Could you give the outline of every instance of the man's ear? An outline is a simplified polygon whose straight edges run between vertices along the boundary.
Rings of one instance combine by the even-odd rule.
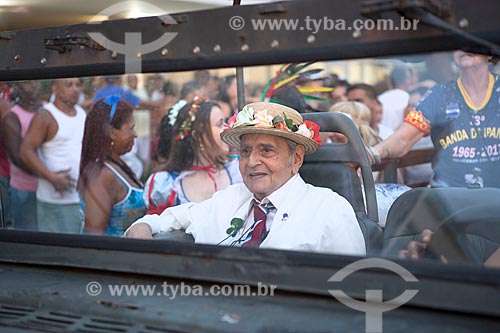
[[[295,153],[293,157],[293,162],[292,169],[294,174],[298,173],[299,170],[303,163],[304,158],[305,154],[305,147],[302,145],[297,145],[296,150],[295,148]]]

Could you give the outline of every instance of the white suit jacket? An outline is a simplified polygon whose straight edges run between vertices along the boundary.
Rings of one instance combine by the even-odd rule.
[[[305,251],[357,255],[365,255],[365,241],[351,205],[347,200],[331,190],[306,184],[299,175],[295,175],[284,185],[267,197],[277,209],[272,219],[272,223],[268,223],[269,232],[260,247],[286,250]],[[153,235],[162,232],[182,229],[193,236],[196,243],[229,245],[239,238],[244,231],[253,223],[253,214],[252,209],[254,197],[244,184],[236,184],[215,193],[212,198],[199,203],[188,203],[166,209],[161,215],[147,215],[132,224],[147,223],[151,227]],[[235,237],[228,237],[226,231],[230,226],[231,220],[236,217],[245,220],[245,225]]]

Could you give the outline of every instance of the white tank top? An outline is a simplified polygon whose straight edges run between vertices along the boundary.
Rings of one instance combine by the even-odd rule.
[[[49,171],[56,172],[69,169],[71,178],[75,180],[75,185],[78,178],[82,145],[86,114],[84,110],[78,105],[73,106],[76,112],[76,116],[70,116],[61,111],[53,103],[49,103],[43,106],[54,118],[58,126],[58,131],[53,139],[42,144],[38,151],[39,157]],[[70,204],[79,203],[79,197],[76,190],[76,186],[69,191],[63,193],[57,192],[52,184],[44,179],[40,178],[37,193],[37,199],[44,202],[59,204]]]

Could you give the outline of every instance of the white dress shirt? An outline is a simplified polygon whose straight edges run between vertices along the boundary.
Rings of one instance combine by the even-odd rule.
[[[295,175],[285,184],[262,201],[269,201],[277,208],[268,216],[266,226],[269,231],[267,236],[261,244],[261,248],[357,255],[365,255],[365,242],[353,209],[346,199],[329,189],[306,184],[299,175]],[[162,232],[184,229],[188,233],[193,235],[196,243],[240,246],[241,242],[237,242],[245,231],[253,224],[253,208],[254,197],[244,184],[236,184],[215,193],[212,198],[199,203],[189,203],[169,208],[160,215],[147,215],[132,224],[145,223],[151,227],[153,235]],[[245,224],[234,237],[228,237],[226,231],[230,226],[230,221],[236,217],[243,219]]]

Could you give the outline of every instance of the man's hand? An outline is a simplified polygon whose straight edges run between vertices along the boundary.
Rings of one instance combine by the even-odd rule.
[[[61,193],[61,194],[66,191],[69,191],[76,186],[76,180],[72,179],[69,172],[71,170],[67,169],[69,170],[63,170],[53,174],[53,175],[50,180],[50,181],[56,190],[56,191]]]
[[[331,140],[332,143],[341,143],[346,144],[348,141],[347,137],[344,135],[340,133],[336,132],[324,132],[324,134],[322,133],[326,138]],[[320,136],[321,138],[321,135]]]
[[[152,239],[152,232],[151,228],[148,224],[144,223],[139,223],[129,228],[126,232],[125,237],[130,238],[148,239]]]
[[[403,250],[398,253],[398,257],[402,259],[409,259],[416,260],[421,259],[424,255],[424,253],[428,246],[431,241],[433,232],[429,229],[425,229],[422,233],[422,242],[412,241],[408,245],[407,250]]]

